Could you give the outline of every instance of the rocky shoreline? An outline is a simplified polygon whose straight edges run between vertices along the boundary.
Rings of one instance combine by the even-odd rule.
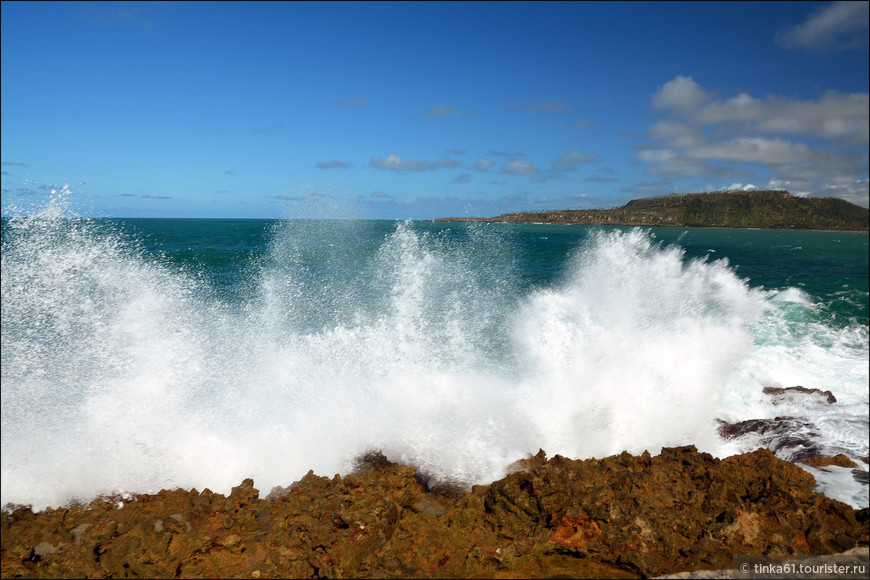
[[[558,456],[548,459],[543,451],[516,464],[517,471],[498,481],[466,491],[443,485],[430,489],[423,476],[410,467],[389,462],[377,451],[361,457],[355,473],[327,478],[310,473],[286,489],[277,488],[261,500],[252,480],[246,480],[226,497],[207,490],[174,490],[128,498],[99,498],[87,506],[48,510],[35,514],[26,506],[0,515],[2,577],[77,577],[400,578],[518,578],[530,577],[634,578],[731,568],[734,555],[793,556],[835,554],[869,545],[870,509],[858,510],[814,491],[812,475],[764,449],[720,460],[690,447],[664,448],[658,456],[621,454],[603,459],[573,460]]]

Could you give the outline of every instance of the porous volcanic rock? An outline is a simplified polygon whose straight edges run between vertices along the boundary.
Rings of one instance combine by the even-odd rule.
[[[517,463],[518,471],[487,486],[473,486],[470,491],[428,489],[425,480],[412,467],[391,463],[376,452],[364,458],[355,474],[323,478],[312,474],[262,500],[252,481],[246,480],[226,497],[216,493],[178,490],[141,495],[119,507],[119,498],[99,498],[87,506],[48,510],[35,514],[23,507],[0,515],[2,577],[123,577],[462,578],[568,577],[599,578],[648,577],[691,570],[728,568],[733,554],[829,554],[868,544],[868,509],[857,510],[811,490],[815,481],[808,472],[763,450],[719,460],[692,447],[664,448],[659,456],[622,454],[603,459],[571,460],[557,455],[548,461],[544,452]]]

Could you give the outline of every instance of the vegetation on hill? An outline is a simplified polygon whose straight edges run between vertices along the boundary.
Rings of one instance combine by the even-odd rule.
[[[861,207],[839,198],[794,197],[784,190],[759,190],[746,192],[726,192],[679,194],[633,200],[621,207],[609,209],[569,210],[554,210],[503,214],[493,218],[441,218],[445,221],[476,221],[522,223],[542,223],[650,226],[715,227],[870,231],[870,209]]]

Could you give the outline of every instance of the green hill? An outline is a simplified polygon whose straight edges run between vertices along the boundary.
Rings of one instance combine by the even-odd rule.
[[[870,210],[838,198],[795,197],[783,190],[759,190],[747,192],[726,192],[678,194],[634,200],[621,207],[610,209],[572,210],[556,210],[502,214],[493,218],[442,218],[443,221],[473,221],[527,223],[542,223],[698,227],[717,227],[864,231],[870,230]]]

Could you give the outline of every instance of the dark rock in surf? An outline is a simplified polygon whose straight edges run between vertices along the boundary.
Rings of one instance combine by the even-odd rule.
[[[836,398],[830,390],[824,391],[814,388],[808,388],[801,386],[796,386],[792,387],[781,388],[773,387],[763,387],[763,393],[772,396],[774,405],[780,404],[784,402],[791,402],[795,400],[795,395],[800,396],[806,395],[812,400],[824,399],[829,405],[837,402]]]
[[[97,499],[87,506],[50,510],[36,514],[24,507],[0,515],[0,567],[3,577],[300,577],[411,577],[579,577],[638,578],[684,571],[730,567],[733,554],[827,554],[869,544],[867,509],[859,511],[813,491],[814,478],[799,466],[780,460],[766,449],[720,460],[689,447],[663,449],[659,456],[622,454],[602,459],[572,460],[557,455],[548,460],[544,451],[517,464],[519,470],[492,484],[452,493],[431,491],[413,468],[393,463],[379,453],[360,459],[356,473],[330,479],[310,473],[271,499],[261,499],[251,480],[246,480],[227,497],[216,493],[178,490],[140,496],[118,508],[119,498]]]
[[[799,462],[822,454],[822,448],[815,442],[821,440],[821,436],[814,424],[804,419],[786,416],[769,419],[754,419],[731,424],[720,420],[718,430],[720,435],[725,439],[738,439],[753,436],[753,445],[762,445],[770,449],[779,458],[790,461]]]

